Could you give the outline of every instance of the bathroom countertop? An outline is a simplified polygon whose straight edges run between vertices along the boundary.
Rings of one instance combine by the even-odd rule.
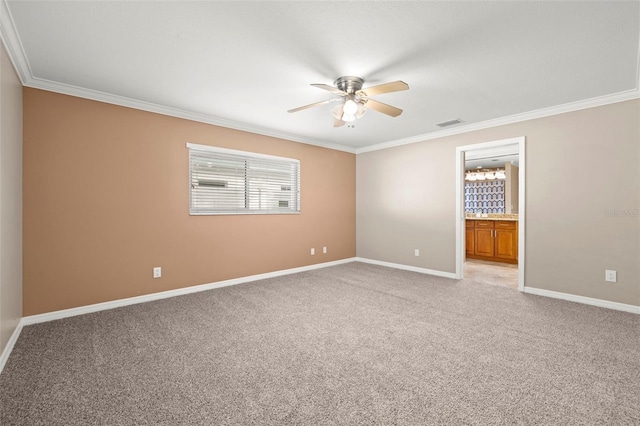
[[[518,221],[518,214],[487,214],[487,217],[477,217],[476,214],[466,214],[465,219],[468,220],[481,220],[504,221]]]

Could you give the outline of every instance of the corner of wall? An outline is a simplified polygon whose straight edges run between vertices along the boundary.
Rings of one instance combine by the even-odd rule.
[[[18,331],[22,313],[22,85],[6,51],[4,45],[0,44],[0,208],[0,351],[3,359]]]

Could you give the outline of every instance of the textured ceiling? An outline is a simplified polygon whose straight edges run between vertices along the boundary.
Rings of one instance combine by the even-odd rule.
[[[445,133],[436,123],[458,118],[464,121],[456,130],[462,130],[507,117],[593,99],[637,99],[639,80],[640,2],[555,2],[271,2],[198,2],[8,1],[2,5],[2,36],[25,85],[82,96],[315,144],[357,151]],[[356,75],[365,79],[365,87],[401,79],[410,85],[409,91],[380,95],[374,99],[402,108],[405,112],[395,119],[371,110],[352,127],[334,128],[329,104],[291,114],[286,110],[333,97],[330,93],[309,85],[313,83],[331,84],[340,75]]]

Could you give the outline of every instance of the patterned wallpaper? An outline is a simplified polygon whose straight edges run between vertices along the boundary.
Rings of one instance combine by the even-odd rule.
[[[505,213],[505,180],[487,180],[483,181],[465,181],[465,211],[471,213]]]

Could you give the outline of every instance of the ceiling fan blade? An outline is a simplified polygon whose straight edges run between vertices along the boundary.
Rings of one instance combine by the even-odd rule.
[[[383,103],[372,99],[367,99],[365,106],[367,108],[372,109],[390,116],[395,117],[399,116],[403,111],[403,110]]]
[[[340,127],[345,125],[345,122],[341,120],[335,118],[333,127]]]
[[[329,91],[330,92],[341,95],[347,95],[347,93],[333,86],[328,85],[324,84],[311,84],[312,86]]]
[[[322,101],[292,109],[287,111],[290,113],[298,112],[299,111],[317,106],[323,105],[334,101],[334,99],[330,99],[328,100]]]
[[[368,97],[382,94],[387,93],[408,90],[409,86],[404,82],[399,80],[392,82],[383,84],[362,89],[356,92],[357,95],[362,96]]]

